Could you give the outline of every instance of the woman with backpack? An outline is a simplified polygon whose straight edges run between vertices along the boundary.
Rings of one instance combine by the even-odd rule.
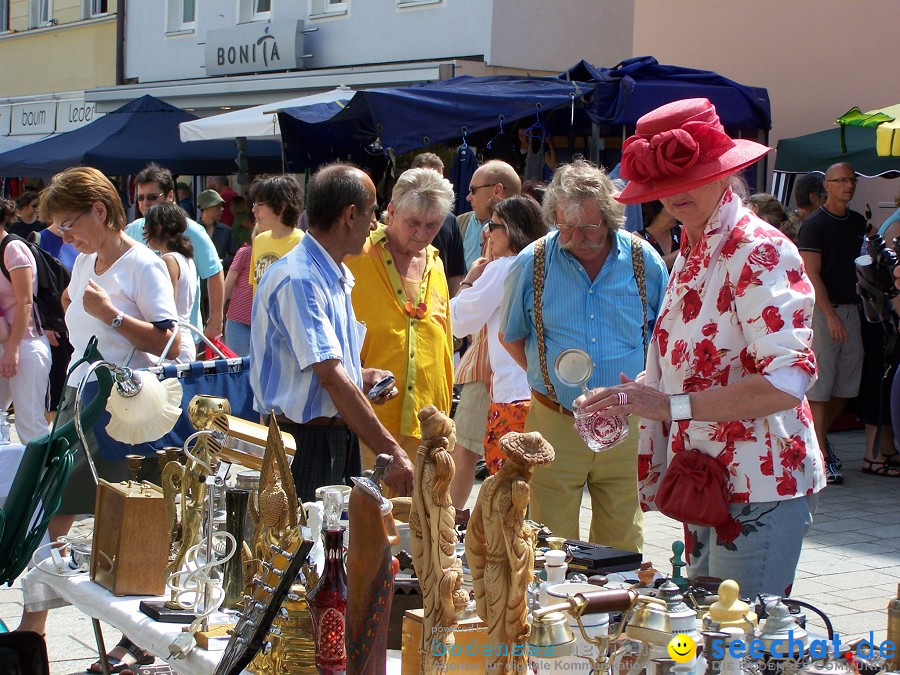
[[[37,264],[28,244],[22,240],[13,238],[3,248],[3,266],[10,276],[0,273],[0,309],[9,328],[9,336],[5,343],[0,346],[0,410],[6,411],[12,402],[15,407],[15,423],[20,442],[24,444],[47,433],[48,427],[44,414],[51,362],[50,346],[47,337],[36,323],[33,302],[37,287]],[[8,236],[7,227],[15,222],[16,214],[15,202],[0,198],[0,243]]]

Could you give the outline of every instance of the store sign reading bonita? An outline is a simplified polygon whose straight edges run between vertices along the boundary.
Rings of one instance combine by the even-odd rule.
[[[208,75],[219,75],[266,71],[295,69],[301,66],[302,40],[302,21],[289,21],[276,24],[270,23],[261,24],[255,23],[239,25],[231,28],[208,31],[206,39],[205,64]]]
[[[277,41],[273,35],[268,34],[269,30],[268,25],[265,30],[265,34],[254,43],[228,47],[217,47],[217,64],[221,66],[227,62],[232,65],[237,64],[256,64],[261,57],[264,67],[268,67],[270,60],[273,64],[280,59]]]

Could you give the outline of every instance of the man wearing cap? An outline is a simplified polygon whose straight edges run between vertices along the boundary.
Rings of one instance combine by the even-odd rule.
[[[357,321],[350,295],[356,279],[342,260],[347,256],[359,255],[370,231],[375,228],[377,204],[374,184],[364,172],[349,164],[332,164],[316,173],[307,190],[308,235],[268,267],[260,280],[252,312],[250,384],[254,394],[254,407],[262,414],[275,414],[282,430],[294,436],[298,450],[291,467],[300,501],[313,500],[316,487],[349,482],[361,473],[360,438],[376,452],[393,455],[394,461],[384,481],[402,496],[412,494],[413,472],[409,457],[379,421],[364,393],[387,371],[362,367],[360,357],[365,327]],[[396,386],[372,402],[379,404],[397,395]]]
[[[591,494],[592,516],[589,541],[639,553],[643,544],[643,518],[637,495],[637,419],[631,419],[632,431],[622,443],[601,452],[593,452],[574,429],[572,405],[582,390],[560,378],[553,366],[562,351],[575,347],[588,353],[593,367],[587,387],[607,387],[619,383],[620,372],[633,379],[643,370],[646,345],[665,291],[668,270],[659,255],[641,239],[622,230],[625,207],[613,198],[618,188],[602,169],[581,159],[558,168],[541,205],[547,224],[557,229],[520,252],[506,282],[500,338],[512,356],[527,372],[532,395],[525,431],[539,431],[558,452],[552,465],[537,469],[531,481],[531,518],[548,526],[556,535],[580,540],[579,513],[585,484]]]
[[[220,221],[224,208],[224,200],[215,190],[206,190],[199,194],[197,200],[201,215],[200,222],[212,240],[223,266],[223,271],[227,273],[238,247],[232,229]]]
[[[856,268],[854,262],[861,249],[866,229],[866,219],[848,206],[855,193],[857,178],[851,166],[845,162],[830,166],[825,174],[824,187],[827,197],[824,203],[803,221],[797,242],[809,278],[815,290],[816,299],[813,320],[813,344],[818,370],[818,379],[807,393],[820,447],[825,451],[827,430],[842,410],[846,400],[858,394],[862,370],[863,348],[856,290]],[[843,484],[836,456],[826,455],[826,474],[830,484]]]
[[[231,201],[239,195],[235,190],[230,187],[227,176],[210,176],[207,180],[207,189],[216,191],[224,200],[224,209],[220,220],[230,228],[234,221],[234,216],[231,210]]]
[[[194,260],[198,275],[198,290],[200,280],[206,281],[209,300],[209,312],[203,328],[205,335],[212,340],[222,336],[224,319],[224,275],[220,259],[213,243],[203,226],[188,217],[185,234],[192,242],[194,249]],[[175,183],[170,171],[152,162],[135,176],[137,206],[142,215],[150,208],[160,202],[175,202]],[[140,217],[127,226],[126,234],[137,241],[147,244],[144,234],[144,218]],[[196,326],[201,326],[200,293],[197,293],[191,312],[191,323]]]

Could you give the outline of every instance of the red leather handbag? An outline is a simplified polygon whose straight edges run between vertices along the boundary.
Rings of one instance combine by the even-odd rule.
[[[676,453],[668,467],[658,489],[655,501],[657,507],[664,515],[684,523],[705,527],[716,527],[725,524],[729,518],[727,491],[727,468],[715,458],[699,451],[686,449]]]

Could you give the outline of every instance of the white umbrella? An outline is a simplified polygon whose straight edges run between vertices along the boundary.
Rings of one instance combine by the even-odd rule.
[[[182,123],[179,125],[181,142],[221,139],[231,139],[240,137],[277,139],[281,137],[276,111],[284,108],[305,106],[335,102],[346,103],[353,95],[354,91],[343,85],[331,91],[257,106]]]

